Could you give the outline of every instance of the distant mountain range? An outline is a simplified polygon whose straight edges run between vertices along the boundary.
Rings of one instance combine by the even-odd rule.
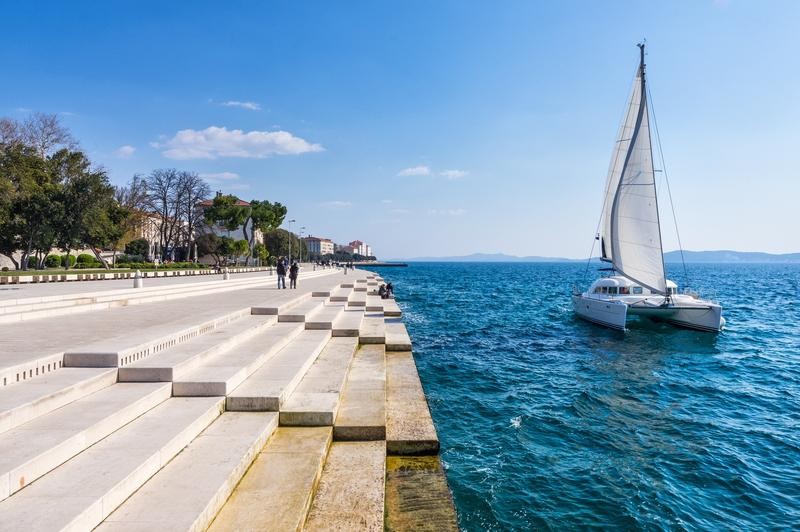
[[[728,250],[719,250],[715,251],[683,251],[684,260],[688,263],[800,263],[800,253],[774,254],[759,252],[743,252]],[[489,254],[485,253],[475,253],[470,255],[441,257],[419,257],[403,259],[393,259],[389,261],[424,262],[567,262],[584,261],[587,259],[571,259],[560,257],[526,256],[522,257],[500,253]],[[665,262],[670,263],[681,263],[681,251],[671,251],[664,254]]]

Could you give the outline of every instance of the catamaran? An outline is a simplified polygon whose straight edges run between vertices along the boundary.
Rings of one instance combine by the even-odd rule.
[[[720,332],[725,323],[719,303],[702,299],[688,290],[680,294],[676,283],[666,278],[663,254],[648,105],[648,93],[646,85],[644,44],[639,44],[640,58],[626,114],[620,127],[607,178],[604,203],[597,239],[600,244],[600,259],[611,266],[602,269],[610,274],[596,280],[586,292],[574,291],[572,298],[574,310],[578,316],[592,322],[624,331],[629,315],[638,315],[701,331]]]

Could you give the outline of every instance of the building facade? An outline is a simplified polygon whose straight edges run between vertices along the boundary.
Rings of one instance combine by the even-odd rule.
[[[334,253],[334,245],[333,240],[311,236],[302,238],[306,244],[308,253],[311,255],[315,255],[322,256]]]

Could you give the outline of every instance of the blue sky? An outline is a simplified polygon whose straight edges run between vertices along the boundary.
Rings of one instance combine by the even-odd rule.
[[[28,110],[59,113],[94,161],[106,167],[115,184],[166,166],[206,174],[214,189],[287,204],[296,228],[344,242],[358,238],[370,243],[382,258],[486,252],[575,257],[587,256],[597,222],[608,161],[637,61],[636,41],[647,37],[649,78],[684,248],[800,252],[800,145],[799,2],[686,1],[682,2],[167,2],[4,2],[1,44],[0,114],[23,119]],[[674,227],[665,224],[665,248],[675,248]]]

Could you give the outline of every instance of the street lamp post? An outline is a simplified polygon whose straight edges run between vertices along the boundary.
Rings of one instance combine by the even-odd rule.
[[[289,233],[288,237],[289,241],[289,250],[288,259],[290,266],[291,264],[292,240],[292,224],[297,220],[293,219],[292,219],[288,221],[289,229]]]
[[[299,250],[300,262],[301,263],[303,262],[302,243],[303,237],[306,227],[304,226],[300,228],[300,233],[299,231],[301,241]]]

